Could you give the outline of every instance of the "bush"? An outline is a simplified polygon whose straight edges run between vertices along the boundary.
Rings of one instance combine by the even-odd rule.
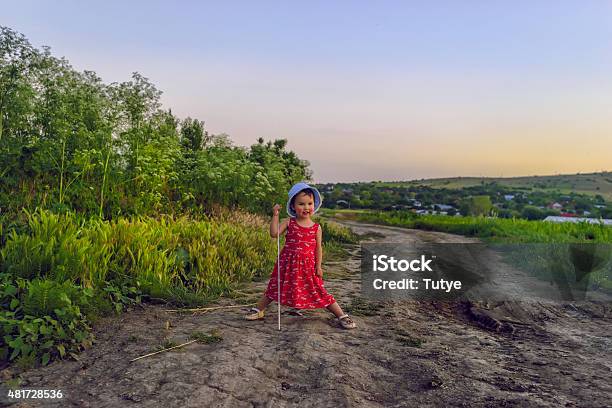
[[[91,345],[93,338],[89,332],[90,328],[78,305],[73,303],[69,295],[80,297],[81,301],[91,295],[85,291],[81,292],[76,287],[47,280],[37,280],[31,282],[5,274],[0,274],[2,285],[0,296],[2,307],[0,314],[0,358],[3,360],[27,362],[26,366],[39,363],[45,366],[51,359],[75,353]]]

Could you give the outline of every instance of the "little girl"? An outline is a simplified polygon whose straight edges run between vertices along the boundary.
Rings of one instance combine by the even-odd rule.
[[[339,324],[346,329],[352,329],[357,327],[348,315],[344,313],[332,295],[326,291],[323,285],[322,258],[322,231],[319,224],[312,222],[311,217],[319,208],[321,204],[321,198],[317,189],[305,183],[298,183],[290,189],[287,205],[287,211],[290,216],[289,220],[283,220],[277,232],[280,205],[276,204],[273,208],[273,215],[270,226],[270,235],[274,238],[286,231],[286,242],[280,254],[280,272],[281,290],[280,303],[297,309],[326,308],[336,316]],[[259,301],[256,307],[251,309],[251,313],[244,317],[248,320],[258,320],[264,318],[265,308],[273,301],[278,301],[278,293],[277,280],[278,266],[276,263],[265,293]]]

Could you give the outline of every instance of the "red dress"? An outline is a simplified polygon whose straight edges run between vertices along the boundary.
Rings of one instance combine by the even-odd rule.
[[[315,258],[316,244],[316,236],[319,224],[315,223],[312,227],[301,227],[294,218],[290,218],[287,230],[285,244],[280,253],[280,264],[281,304],[299,309],[306,309],[323,308],[335,302],[334,297],[326,291],[323,285],[323,280],[316,275],[316,262]],[[265,293],[266,296],[274,301],[278,301],[277,282],[277,274],[278,266],[276,263]]]

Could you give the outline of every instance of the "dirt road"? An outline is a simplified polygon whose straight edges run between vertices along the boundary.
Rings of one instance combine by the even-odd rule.
[[[463,302],[370,302],[360,296],[358,248],[353,248],[348,262],[325,264],[325,285],[342,306],[349,309],[358,325],[357,330],[343,331],[334,325],[327,310],[306,311],[304,317],[283,315],[283,329],[278,332],[275,305],[270,306],[265,321],[244,322],[240,309],[219,309],[200,314],[170,312],[164,307],[150,305],[123,315],[120,319],[106,319],[95,327],[96,342],[93,348],[81,354],[80,361],[64,361],[24,373],[21,388],[61,389],[65,397],[62,401],[18,402],[12,406],[155,407],[384,407],[456,406],[461,407],[509,407],[609,406],[612,395],[612,316],[610,303],[598,302],[551,305],[506,303],[495,308]],[[410,242],[471,242],[475,240],[449,234],[351,223],[351,227],[360,234],[370,233],[373,241]],[[209,333],[215,330],[223,337],[221,341],[208,344],[197,343],[130,363],[130,359],[146,354],[166,340],[182,344],[196,331]],[[261,294],[266,282],[258,282],[241,289],[247,294]],[[487,324],[487,319],[497,321],[501,326]],[[236,303],[225,298],[219,305]]]

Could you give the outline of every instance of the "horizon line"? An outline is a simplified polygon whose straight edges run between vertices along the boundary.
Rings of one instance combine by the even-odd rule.
[[[602,171],[567,173],[521,175],[515,176],[458,176],[441,177],[427,178],[421,178],[398,180],[380,180],[358,181],[326,181],[328,182],[318,181],[312,183],[315,184],[337,184],[342,183],[346,184],[363,183],[386,182],[392,183],[395,182],[406,182],[430,180],[464,179],[472,178],[479,179],[511,179],[516,178],[539,177],[551,177],[566,176],[587,175],[591,175],[612,173],[612,170],[600,170]]]

